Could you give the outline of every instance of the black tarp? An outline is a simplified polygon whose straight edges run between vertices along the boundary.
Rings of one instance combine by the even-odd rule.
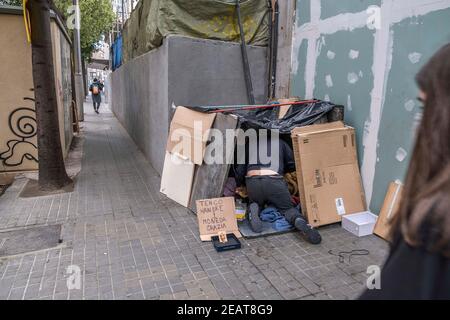
[[[294,128],[313,124],[320,119],[328,114],[336,105],[330,102],[322,101],[317,101],[302,105],[293,105],[282,119],[278,119],[279,111],[279,107],[262,108],[251,110],[235,110],[225,113],[228,114],[234,114],[239,118],[241,127],[246,128],[277,130],[282,134],[290,134]],[[209,112],[227,109],[219,107],[190,107],[191,109],[202,112]]]

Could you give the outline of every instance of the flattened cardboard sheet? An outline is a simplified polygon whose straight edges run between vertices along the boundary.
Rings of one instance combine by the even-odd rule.
[[[212,114],[199,112],[180,106],[177,108],[171,123],[167,146],[166,150],[173,154],[179,154],[183,157],[188,159],[195,164],[202,165],[208,139],[207,132],[212,126],[217,115],[213,113]]]
[[[386,196],[375,227],[374,232],[375,234],[390,242],[389,235],[391,227],[391,222],[393,218],[398,211],[401,200],[403,189],[403,184],[399,181],[390,183]]]
[[[168,197],[181,205],[187,207],[189,203],[192,188],[195,166],[196,165],[187,159],[184,159],[177,155],[166,152],[164,167],[161,180],[161,187],[160,191]]]

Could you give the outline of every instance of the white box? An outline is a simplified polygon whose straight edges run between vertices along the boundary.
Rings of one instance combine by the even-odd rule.
[[[346,230],[354,234],[359,237],[366,236],[372,234],[378,217],[370,212],[367,211],[359,213],[347,215],[342,217],[342,227]]]

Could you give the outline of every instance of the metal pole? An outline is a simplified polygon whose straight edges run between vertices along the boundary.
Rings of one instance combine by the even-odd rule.
[[[279,6],[278,1],[274,1],[273,14],[273,21],[272,28],[273,26],[272,38],[273,36],[272,43],[272,47],[270,48],[271,52],[271,65],[270,88],[270,99],[275,98],[276,94],[277,69],[278,49],[279,27]]]
[[[84,102],[85,98],[84,91],[84,84],[82,70],[81,43],[80,45],[80,21],[81,21],[79,5],[79,0],[73,0],[73,4],[75,7],[75,20],[76,18],[74,33],[73,31],[74,42],[73,40],[74,49],[75,71],[75,83],[77,102],[79,117],[79,121],[84,121]]]
[[[255,104],[255,101],[253,88],[251,74],[248,57],[247,52],[245,37],[245,34],[243,28],[241,17],[240,4],[240,0],[236,0],[236,4],[238,21],[240,32],[241,42],[241,46],[243,61],[244,72],[246,85],[247,89],[248,102],[253,105]]]
[[[122,30],[125,22],[125,5],[124,0],[121,1],[122,5],[121,12],[122,10]]]

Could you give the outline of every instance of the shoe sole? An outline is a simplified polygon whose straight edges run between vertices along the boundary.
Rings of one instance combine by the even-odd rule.
[[[253,232],[257,233],[261,233],[262,231],[262,226],[263,228],[262,222],[259,217],[259,207],[257,206],[258,205],[254,203],[250,205],[249,210],[249,221]]]
[[[314,244],[320,244],[322,239],[318,231],[308,226],[306,221],[302,220],[301,221],[296,223],[295,227],[301,232],[309,243]]]

